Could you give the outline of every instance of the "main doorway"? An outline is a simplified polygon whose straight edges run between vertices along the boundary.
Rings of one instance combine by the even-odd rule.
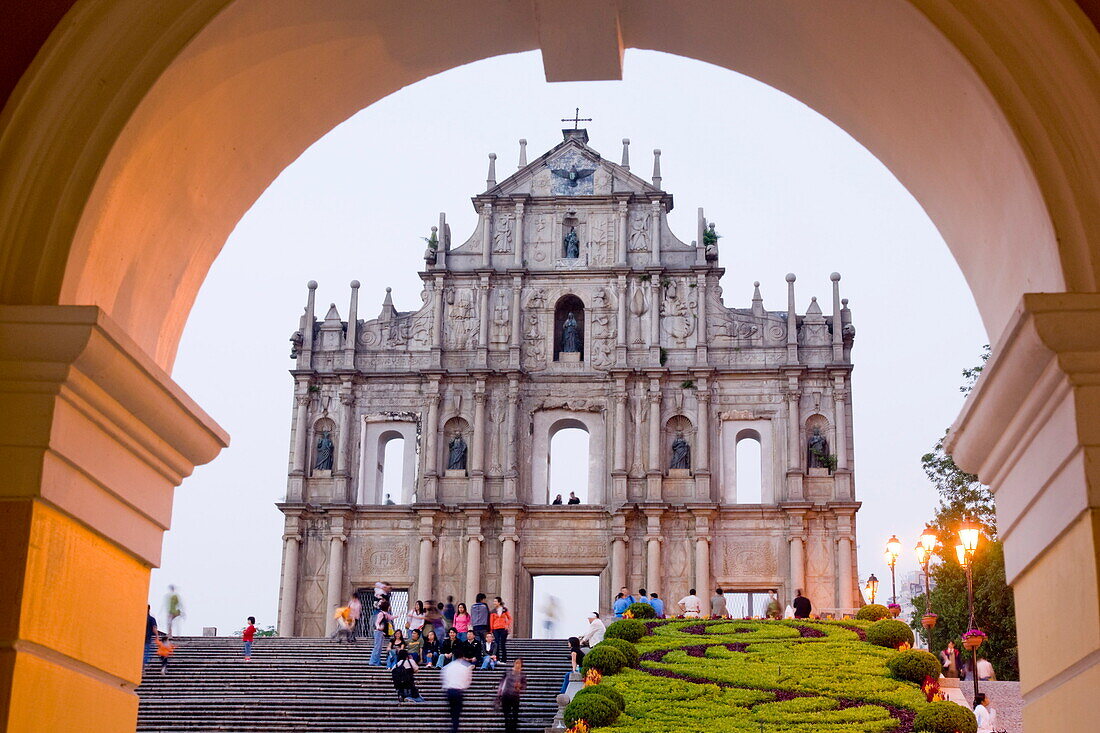
[[[571,636],[580,636],[588,628],[587,615],[599,607],[600,579],[598,575],[534,575],[533,580],[531,617],[532,621],[531,637],[536,638],[566,639]]]

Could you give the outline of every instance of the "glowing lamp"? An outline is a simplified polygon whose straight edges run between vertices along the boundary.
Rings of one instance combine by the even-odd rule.
[[[964,568],[968,566],[968,550],[961,544],[955,546],[955,548],[959,564]]]
[[[981,531],[979,525],[971,520],[967,519],[960,524],[959,531],[960,542],[967,551],[974,552],[977,548]]]
[[[894,534],[887,543],[887,552],[894,556],[895,558],[901,555],[902,549],[902,545],[899,539]]]
[[[926,527],[920,538],[920,544],[924,547],[926,554],[930,556],[938,542],[938,537],[934,530],[929,526]]]
[[[929,556],[928,550],[926,549],[925,545],[919,542],[915,546],[914,550],[919,564],[923,566],[926,562]]]

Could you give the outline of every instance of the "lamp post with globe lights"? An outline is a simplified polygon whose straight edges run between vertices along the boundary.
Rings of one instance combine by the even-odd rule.
[[[979,525],[971,520],[966,519],[960,524],[959,533],[960,543],[955,547],[957,558],[966,575],[968,600],[968,618],[967,631],[963,637],[963,644],[971,653],[971,673],[973,677],[974,699],[978,697],[979,689],[977,667],[977,650],[986,636],[975,627],[973,580],[972,567],[981,532]]]
[[[871,574],[866,583],[865,588],[866,592],[869,594],[870,604],[874,604],[876,598],[879,581],[874,574]]]
[[[924,578],[925,598],[925,613],[922,618],[922,625],[928,632],[929,649],[931,649],[931,631],[934,627],[938,617],[932,612],[930,598],[929,566],[933,552],[938,542],[938,537],[931,527],[926,527],[914,549],[918,562],[921,566]]]
[[[891,606],[897,607],[896,586],[896,563],[902,552],[902,546],[900,540],[893,534],[887,543],[884,558],[891,571],[891,581],[892,585]],[[896,616],[898,608],[891,608],[892,613]]]

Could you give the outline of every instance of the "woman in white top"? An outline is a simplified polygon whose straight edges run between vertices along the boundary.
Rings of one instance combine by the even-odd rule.
[[[423,602],[419,600],[415,604],[414,609],[408,611],[406,624],[407,628],[410,632],[414,630],[422,630],[425,622],[425,608]]]
[[[993,733],[996,721],[996,714],[988,697],[985,693],[978,693],[975,700],[974,714],[977,722],[977,733]]]

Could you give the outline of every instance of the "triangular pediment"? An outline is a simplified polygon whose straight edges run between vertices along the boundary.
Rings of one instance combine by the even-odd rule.
[[[640,193],[656,193],[660,190],[630,172],[627,168],[604,159],[601,154],[575,137],[569,137],[541,156],[485,192],[482,196],[509,196],[516,195],[539,196],[588,196],[627,192]]]

